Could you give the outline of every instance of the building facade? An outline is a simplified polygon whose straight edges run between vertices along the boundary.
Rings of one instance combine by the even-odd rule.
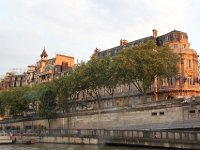
[[[6,89],[14,87],[22,87],[26,85],[27,85],[27,76],[26,72],[25,72],[21,74],[19,74],[11,72],[7,72],[4,78],[2,79],[0,85],[1,83],[0,87],[1,85],[1,89]]]
[[[28,84],[42,83],[45,82],[51,81],[51,80],[59,78],[61,76],[71,68],[74,66],[74,57],[58,54],[56,54],[56,56],[54,58],[48,59],[48,56],[46,50],[44,49],[41,54],[40,56],[41,58],[37,63],[36,61],[36,65],[29,65],[27,75],[28,73]]]
[[[195,50],[190,48],[190,44],[188,40],[188,36],[187,33],[175,30],[160,36],[157,36],[158,34],[157,30],[153,29],[153,35],[137,40],[130,42],[124,39],[120,39],[120,45],[110,49],[102,51],[99,50],[101,49],[95,49],[95,53],[98,53],[98,57],[102,57],[106,55],[110,55],[112,57],[125,48],[143,43],[149,40],[154,40],[158,46],[168,45],[173,51],[173,52],[178,54],[180,57],[178,64],[179,70],[178,76],[170,79],[157,79],[157,80],[156,84],[152,86],[149,90],[149,94],[155,96],[154,98],[158,96],[160,100],[161,99],[165,99],[176,98],[186,97],[199,96],[200,94],[200,83],[198,65],[198,57],[199,57],[196,51]],[[120,91],[127,91],[127,89],[124,89]],[[118,88],[120,89],[121,85]],[[129,90],[131,88],[129,87],[128,87]],[[127,88],[125,85],[124,87]]]
[[[58,78],[65,74],[66,72],[74,66],[74,57],[59,54],[55,54],[57,55],[53,58],[49,59],[46,51],[45,48],[40,55],[41,59],[35,63],[37,64],[35,65],[29,65],[28,67],[28,71],[21,74],[17,74],[13,72],[8,72],[2,80],[1,78],[0,85],[0,90],[6,89],[14,87],[21,87],[26,85],[30,85],[37,84],[50,81]]]

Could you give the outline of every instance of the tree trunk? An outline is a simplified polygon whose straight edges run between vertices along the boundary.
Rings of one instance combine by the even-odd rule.
[[[146,91],[144,91],[143,96],[143,104],[147,103],[147,95]]]
[[[51,123],[51,119],[48,119],[49,130],[51,128],[50,123]]]

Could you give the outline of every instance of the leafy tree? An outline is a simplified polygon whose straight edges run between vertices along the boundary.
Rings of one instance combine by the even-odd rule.
[[[104,88],[108,94],[109,94],[113,97],[115,89],[118,83],[118,79],[116,75],[117,75],[116,73],[115,64],[111,59],[109,55],[108,55],[104,56],[104,57],[100,59],[100,66],[99,64],[100,68],[99,71],[100,71],[102,83],[101,83]]]
[[[27,105],[24,101],[23,97],[25,92],[27,91],[27,87],[22,87],[18,88],[14,88],[9,91],[10,92],[10,96],[8,100],[9,107],[10,111],[10,114],[14,116],[12,117],[14,117],[18,115],[22,115],[24,111],[25,109],[26,111],[26,105]]]
[[[69,82],[70,82],[68,76],[64,76],[66,77],[61,77],[60,79],[56,80],[54,80],[54,84],[56,93],[56,102],[60,110],[61,109],[63,112],[64,113],[66,111],[68,111],[68,100],[70,100],[71,94],[71,85],[70,87]]]
[[[88,93],[95,99],[97,99],[99,108],[101,107],[100,105],[101,93],[101,89],[106,86],[106,77],[108,77],[108,73],[107,76],[105,76],[109,63],[108,59],[101,59],[97,56],[95,55],[94,54],[88,62],[86,66],[85,73],[85,78],[84,76],[85,81],[88,85]]]
[[[40,99],[39,106],[39,114],[43,117],[47,118],[48,120],[49,128],[51,127],[50,125],[51,121],[51,117],[52,119],[54,112],[55,114],[56,106],[55,96],[56,98],[55,90],[54,92],[50,86],[44,86],[42,90],[40,92],[39,101]]]
[[[143,94],[143,101],[145,104],[146,100],[146,96],[148,88],[152,85],[155,79],[160,76],[166,76],[164,77],[174,76],[177,74],[178,70],[177,61],[178,63],[178,56],[174,53],[172,52],[170,48],[165,46],[160,48],[156,47],[155,43],[152,41],[147,41],[149,42],[145,43],[132,47],[125,48],[125,49],[118,54],[114,60],[117,64],[116,67],[118,75],[121,81],[121,83],[132,83],[138,90],[140,92]]]
[[[29,112],[27,111],[35,112],[37,111],[37,107],[39,100],[38,101],[39,95],[39,91],[34,87],[32,88],[29,89],[29,90],[25,92],[22,98],[25,105],[25,107],[24,111]]]
[[[0,93],[0,115],[3,116],[5,115],[5,109],[9,107],[8,106],[7,100],[8,100],[10,95],[9,92],[5,91],[4,91]]]

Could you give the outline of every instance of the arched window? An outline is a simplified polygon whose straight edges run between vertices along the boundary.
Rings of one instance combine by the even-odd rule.
[[[45,72],[46,71],[52,70],[52,66],[51,65],[47,65],[45,68]]]

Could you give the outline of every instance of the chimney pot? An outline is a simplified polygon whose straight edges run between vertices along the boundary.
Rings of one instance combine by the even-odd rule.
[[[120,46],[125,45],[129,42],[125,39],[121,39],[120,42]]]
[[[155,29],[151,30],[153,31],[153,37],[156,38],[157,36],[158,31]]]

